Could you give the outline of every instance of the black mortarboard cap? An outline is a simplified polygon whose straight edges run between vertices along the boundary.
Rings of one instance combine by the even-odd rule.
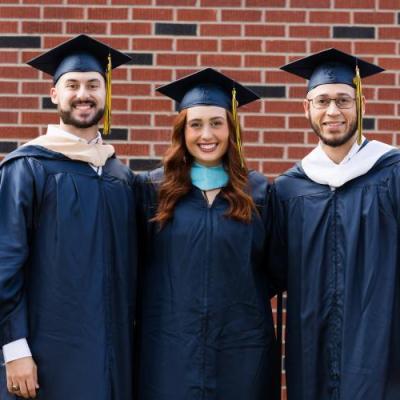
[[[295,61],[281,67],[282,70],[286,71],[309,80],[308,85],[308,91],[320,85],[324,84],[343,83],[355,87],[354,78],[356,74],[356,66],[358,66],[361,78],[367,77],[384,71],[384,69],[378,66],[351,55],[338,50],[334,48],[330,48]]]
[[[27,62],[27,64],[52,76],[55,83],[62,74],[69,72],[86,72],[93,71],[98,72],[105,76],[106,72],[109,54],[111,57],[111,63],[112,69],[117,67],[130,61],[130,57],[123,53],[86,35],[82,34],[70,40],[65,42],[37,57]]]
[[[177,80],[173,82],[157,88],[157,91],[171,98],[177,102],[179,111],[198,105],[212,105],[222,107],[232,112],[232,90],[236,89],[236,99],[238,107],[259,99],[259,96],[249,89],[243,86],[237,82],[217,71],[211,68],[207,68],[200,71]]]

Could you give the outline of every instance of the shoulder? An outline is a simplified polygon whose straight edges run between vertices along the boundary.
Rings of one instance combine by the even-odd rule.
[[[251,195],[253,199],[256,204],[261,205],[265,203],[267,193],[269,189],[269,183],[267,178],[261,173],[251,170],[248,174],[248,183]]]
[[[107,160],[106,164],[104,169],[107,174],[113,177],[125,182],[129,184],[133,183],[135,179],[135,175],[131,169],[117,158],[116,157],[112,157]]]

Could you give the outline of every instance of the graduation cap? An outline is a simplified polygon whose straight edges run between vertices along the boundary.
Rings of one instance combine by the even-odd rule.
[[[327,84],[336,84],[340,83],[350,85],[356,89],[356,101],[358,121],[358,143],[361,144],[362,128],[362,95],[361,78],[367,77],[384,71],[384,69],[374,64],[370,63],[352,55],[345,53],[334,48],[330,48],[295,61],[281,67],[280,69],[304,78],[308,80],[308,92],[320,85]]]
[[[110,130],[111,106],[111,70],[130,61],[130,57],[123,53],[86,35],[81,34],[34,58],[27,62],[27,64],[52,76],[54,85],[62,75],[68,72],[99,72],[106,80],[106,102],[104,118],[104,126],[103,133],[108,134]]]
[[[178,111],[200,105],[218,106],[232,112],[235,123],[236,135],[236,142],[242,164],[244,165],[241,140],[240,127],[237,111],[237,108],[251,102],[259,99],[259,96],[249,89],[212,68],[207,68],[157,88],[157,91],[178,102]]]

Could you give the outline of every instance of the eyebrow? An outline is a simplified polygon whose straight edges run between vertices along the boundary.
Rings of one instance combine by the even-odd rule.
[[[201,121],[204,119],[200,117],[197,117],[193,118],[187,121],[190,122],[197,121]],[[222,116],[214,116],[216,117],[211,117],[210,120],[222,119],[226,119],[226,117]]]
[[[69,79],[64,82],[66,83],[77,83],[81,81],[77,79],[76,79]],[[89,80],[85,83],[87,83],[99,82],[101,81],[97,78],[94,78]]]

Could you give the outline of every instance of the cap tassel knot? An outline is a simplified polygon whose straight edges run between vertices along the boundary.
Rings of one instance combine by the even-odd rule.
[[[111,54],[108,55],[108,60],[106,72],[106,97],[105,104],[104,117],[103,130],[103,134],[106,135],[110,134],[111,128],[111,73],[112,69]]]

